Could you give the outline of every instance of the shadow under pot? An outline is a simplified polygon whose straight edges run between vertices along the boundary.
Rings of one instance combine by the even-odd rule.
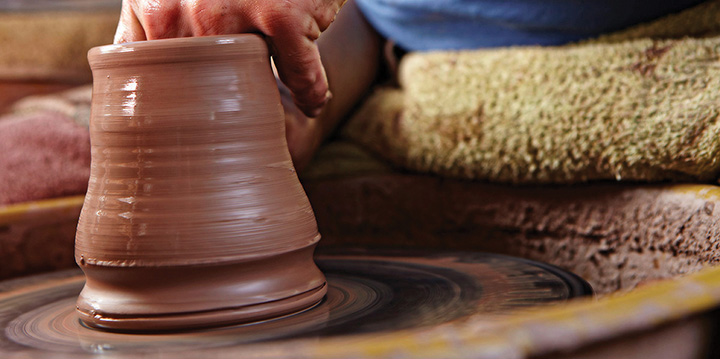
[[[285,138],[284,116],[265,41],[255,34],[157,40],[92,48],[88,56],[94,79],[90,129],[92,149],[91,176],[76,235],[75,259],[86,275],[86,283],[77,301],[78,316],[89,326],[128,331],[169,330],[214,326],[265,319],[299,311],[317,304],[327,291],[325,278],[313,261],[313,251],[320,238],[314,214],[294,169]]]

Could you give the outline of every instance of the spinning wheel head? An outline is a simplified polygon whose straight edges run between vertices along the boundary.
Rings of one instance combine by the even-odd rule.
[[[428,255],[396,252],[380,253],[341,252],[317,256],[317,263],[328,277],[328,292],[324,300],[310,309],[268,320],[204,330],[129,334],[95,329],[82,325],[75,310],[74,301],[83,284],[83,277],[77,270],[7,282],[0,284],[6,294],[0,300],[0,327],[4,329],[5,337],[0,343],[0,355],[4,358],[39,358],[64,354],[73,358],[90,358],[101,352],[112,352],[115,358],[133,358],[140,354],[150,357],[155,353],[172,352],[177,358],[220,355],[251,357],[310,357],[331,344],[333,338],[361,335],[400,335],[409,331],[422,335],[468,323],[483,326],[501,323],[509,313],[538,305],[563,302],[573,297],[590,294],[591,290],[585,282],[573,275],[543,264],[510,257],[479,253],[437,253]],[[355,348],[347,348],[349,357]]]

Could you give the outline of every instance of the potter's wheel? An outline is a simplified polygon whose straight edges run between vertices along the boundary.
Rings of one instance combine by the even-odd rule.
[[[84,283],[84,278],[78,269],[7,281],[0,284],[0,327],[4,330],[0,340],[0,358],[70,357],[74,358],[93,357],[101,353],[111,354],[113,358],[154,357],[169,353],[176,357],[243,355],[247,357],[296,357],[313,353],[312,348],[332,338],[395,332],[468,320],[488,322],[499,321],[510,311],[566,300],[573,297],[592,294],[589,285],[577,276],[547,265],[522,259],[483,253],[427,253],[385,252],[381,254],[345,251],[317,256],[317,263],[326,275],[329,283],[328,294],[324,301],[312,308],[296,314],[262,322],[189,332],[153,334],[129,334],[106,332],[82,326],[75,312],[75,300]]]

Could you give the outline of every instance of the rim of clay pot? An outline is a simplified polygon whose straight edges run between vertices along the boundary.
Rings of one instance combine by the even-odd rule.
[[[151,40],[101,46],[92,48],[88,53],[88,59],[92,69],[107,68],[134,65],[160,63],[172,63],[196,61],[226,61],[228,57],[239,59],[250,56],[265,59],[269,57],[269,52],[265,40],[259,34],[242,34],[207,36]]]

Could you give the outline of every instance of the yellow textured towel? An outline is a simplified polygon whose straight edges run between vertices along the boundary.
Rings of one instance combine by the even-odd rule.
[[[588,42],[559,47],[520,47],[471,51],[412,54],[403,59],[399,73],[402,89],[378,89],[345,126],[344,134],[403,167],[447,176],[517,183],[571,183],[607,179],[654,181],[659,180],[717,180],[720,170],[720,35],[720,1],[710,1],[687,11]]]
[[[73,82],[85,82],[91,79],[90,69],[86,58],[87,51],[92,47],[112,43],[114,31],[119,17],[119,9],[101,7],[92,11],[66,11],[60,10],[36,11],[0,12],[0,80],[59,80]],[[93,7],[91,2],[87,2],[88,7]]]

